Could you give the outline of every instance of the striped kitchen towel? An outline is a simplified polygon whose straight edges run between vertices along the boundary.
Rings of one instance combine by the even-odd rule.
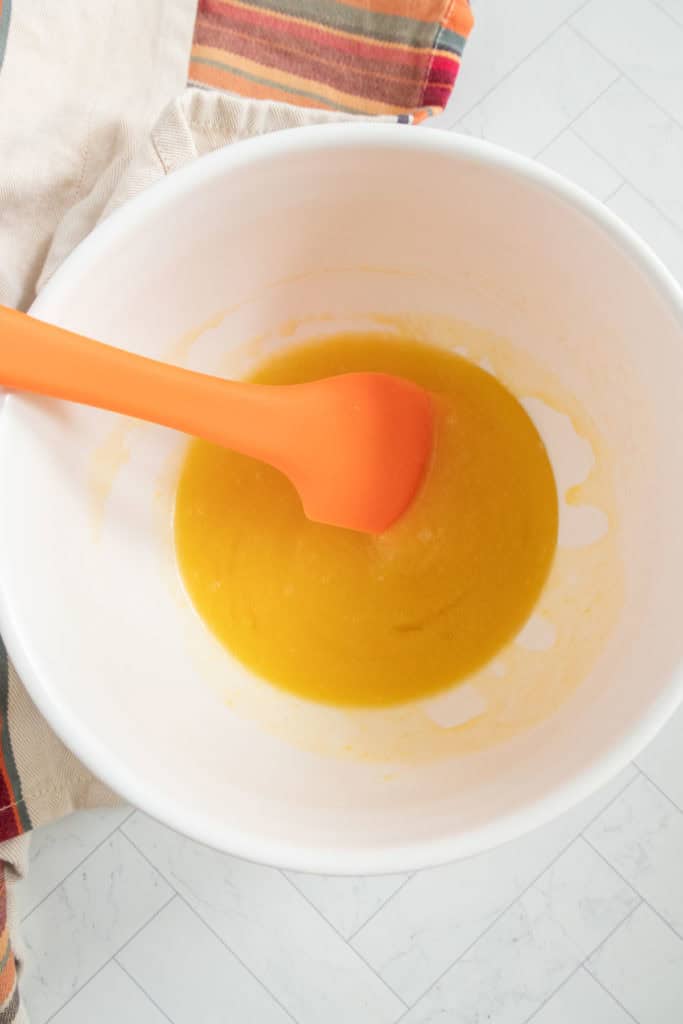
[[[7,870],[4,864],[0,864],[0,1023],[16,1021],[19,1003],[19,995],[16,983],[16,968],[15,957],[10,938],[10,929],[7,914],[7,889],[5,875]]]
[[[472,27],[472,16],[468,0],[263,0],[200,0],[190,63],[190,82],[252,97],[273,99],[301,106],[372,115],[393,115],[416,122],[445,108],[456,78],[465,41]]]

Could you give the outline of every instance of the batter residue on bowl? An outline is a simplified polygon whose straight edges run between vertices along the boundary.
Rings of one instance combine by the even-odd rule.
[[[410,378],[438,395],[438,440],[432,467],[419,497],[400,522],[381,537],[372,537],[310,522],[304,517],[296,492],[286,479],[270,467],[199,440],[191,444],[180,478],[175,509],[176,550],[183,580],[199,614],[226,648],[256,674],[299,696],[339,705],[376,706],[395,704],[432,694],[475,672],[512,639],[528,618],[548,575],[557,542],[558,504],[554,474],[540,436],[521,404],[494,376],[460,356],[423,344],[370,333],[333,336],[286,351],[272,359],[250,378],[260,383],[292,383],[350,371],[383,371]]]

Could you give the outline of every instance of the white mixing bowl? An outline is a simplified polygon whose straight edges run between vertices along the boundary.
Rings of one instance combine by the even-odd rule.
[[[341,126],[286,131],[224,149],[179,171],[105,221],[62,267],[33,307],[32,314],[144,354],[235,376],[267,352],[313,331],[358,322],[394,330],[400,316],[423,336],[459,347],[455,318],[485,331],[462,328],[462,344],[525,398],[551,448],[568,525],[588,527],[583,540],[568,535],[534,623],[488,670],[439,701],[381,712],[342,711],[297,700],[250,676],[215,641],[193,611],[175,569],[171,527],[175,481],[187,439],[169,431],[66,404],[16,396],[6,398],[0,423],[0,596],[2,636],[35,702],[60,736],[91,769],[129,800],[183,833],[245,857],[305,870],[352,873],[406,870],[471,854],[535,827],[590,793],[633,757],[676,708],[682,692],[679,597],[683,568],[683,302],[675,282],[646,246],[601,205],[546,170],[503,151],[456,136],[397,126]],[[562,464],[562,436],[575,454]]]

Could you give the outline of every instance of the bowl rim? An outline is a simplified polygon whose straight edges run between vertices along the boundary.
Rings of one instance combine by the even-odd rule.
[[[641,717],[575,773],[542,797],[518,804],[512,812],[464,833],[404,843],[347,847],[341,842],[306,848],[296,841],[271,839],[191,808],[179,807],[170,797],[150,788],[103,742],[87,730],[75,713],[47,688],[32,658],[30,638],[13,613],[11,595],[0,581],[0,629],[8,651],[34,703],[63,743],[97,776],[133,805],[175,830],[211,847],[253,861],[305,872],[350,875],[402,872],[437,865],[477,854],[531,831],[566,811],[604,785],[643,749],[683,701],[683,662],[679,664],[661,692],[646,706]],[[680,322],[683,339],[683,289],[649,246],[608,208],[572,182],[532,160],[485,141],[434,128],[372,123],[330,123],[288,129],[231,144],[189,163],[127,202],[93,230],[60,266],[30,308],[31,315],[46,320],[60,303],[60,293],[114,242],[139,229],[148,217],[218,176],[224,176],[236,168],[288,154],[353,147],[409,150],[435,153],[502,170],[560,197],[604,229],[621,250],[630,254]],[[0,416],[0,429],[7,429],[6,405],[18,399],[6,398]]]

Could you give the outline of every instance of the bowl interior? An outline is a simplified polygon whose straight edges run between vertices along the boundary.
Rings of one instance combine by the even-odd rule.
[[[417,334],[480,358],[525,400],[547,439],[566,498],[566,522],[587,526],[584,539],[570,538],[529,633],[484,674],[430,707],[418,703],[387,712],[335,710],[296,700],[249,676],[209,635],[183,592],[174,562],[171,523],[175,482],[187,440],[172,432],[57,402],[10,397],[3,408],[0,437],[4,499],[0,508],[0,567],[3,633],[32,695],[62,737],[91,768],[131,800],[186,833],[238,854],[304,869],[354,872],[411,868],[476,851],[531,827],[583,795],[623,764],[672,710],[680,696],[680,631],[675,610],[683,559],[683,486],[682,319],[680,297],[655,259],[591,201],[518,159],[434,132],[344,127],[285,133],[220,152],[175,175],[105,222],[58,273],[35,307],[34,314],[140,353],[235,377],[273,350],[313,334],[362,325]]]

